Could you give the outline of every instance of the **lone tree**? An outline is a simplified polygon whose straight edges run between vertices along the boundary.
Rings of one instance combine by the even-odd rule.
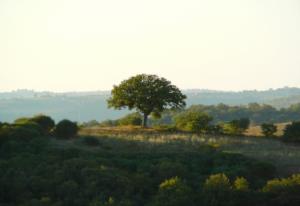
[[[126,107],[130,110],[135,109],[139,112],[143,114],[143,126],[146,127],[147,123],[148,117],[151,113],[158,117],[166,109],[174,109],[183,108],[186,104],[185,102],[186,96],[182,94],[180,90],[169,81],[164,78],[161,78],[155,75],[140,74],[123,81],[117,86],[115,85],[111,93],[111,96],[108,100],[108,105],[110,108],[121,109]]]

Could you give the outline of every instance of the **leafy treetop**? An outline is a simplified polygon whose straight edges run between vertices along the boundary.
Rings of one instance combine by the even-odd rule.
[[[144,115],[144,126],[148,125],[147,124],[147,120],[148,116],[152,113],[158,116],[166,109],[170,109],[182,108],[186,105],[185,102],[186,96],[182,94],[180,90],[169,81],[164,78],[161,78],[155,75],[140,74],[123,81],[117,86],[114,87],[111,93],[111,96],[108,100],[108,104],[110,108],[112,107],[117,109],[128,108],[131,110],[135,109],[140,112]]]

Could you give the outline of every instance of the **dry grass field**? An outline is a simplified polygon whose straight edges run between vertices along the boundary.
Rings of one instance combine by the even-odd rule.
[[[245,135],[248,136],[263,136],[260,126],[250,126],[250,128],[246,131]],[[278,137],[282,136],[285,128],[289,123],[278,123],[280,124],[276,124],[278,132],[274,134]]]

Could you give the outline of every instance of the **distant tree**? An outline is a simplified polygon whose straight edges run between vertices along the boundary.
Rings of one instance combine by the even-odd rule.
[[[296,142],[300,142],[300,121],[298,122],[292,122],[292,124],[286,126],[285,130],[284,131],[284,140],[287,141]]]
[[[208,130],[209,129],[209,125],[213,118],[208,115],[204,113],[198,112],[185,112],[175,117],[175,119],[176,127],[180,129],[200,133]]]
[[[274,136],[274,135],[277,131],[277,126],[273,124],[272,124],[265,123],[261,125],[262,133],[265,135],[263,136],[270,137]]]
[[[65,139],[71,138],[76,136],[78,131],[78,127],[76,122],[73,122],[69,120],[62,120],[56,125],[55,130],[55,135],[56,135],[61,138],[67,138]]]
[[[30,121],[37,123],[43,130],[45,134],[47,134],[55,127],[55,123],[53,119],[51,117],[43,115],[38,115],[32,118],[30,118]]]
[[[164,78],[161,78],[155,75],[140,74],[123,81],[120,85],[114,87],[111,93],[111,96],[108,100],[108,106],[116,109],[129,108],[130,110],[135,109],[143,114],[143,126],[146,127],[147,125],[148,116],[153,113],[158,116],[166,109],[171,108],[173,109],[178,108],[182,108],[185,106],[185,102],[186,96],[182,94],[180,90],[169,81]]]

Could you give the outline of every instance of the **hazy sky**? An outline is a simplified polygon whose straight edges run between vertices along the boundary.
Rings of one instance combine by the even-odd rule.
[[[300,0],[292,0],[161,0],[0,0],[0,91],[8,91],[20,88],[57,91],[92,90],[107,90],[125,78],[138,73],[151,73],[166,77],[181,88],[204,88],[225,90],[264,89],[286,86],[300,86]]]

